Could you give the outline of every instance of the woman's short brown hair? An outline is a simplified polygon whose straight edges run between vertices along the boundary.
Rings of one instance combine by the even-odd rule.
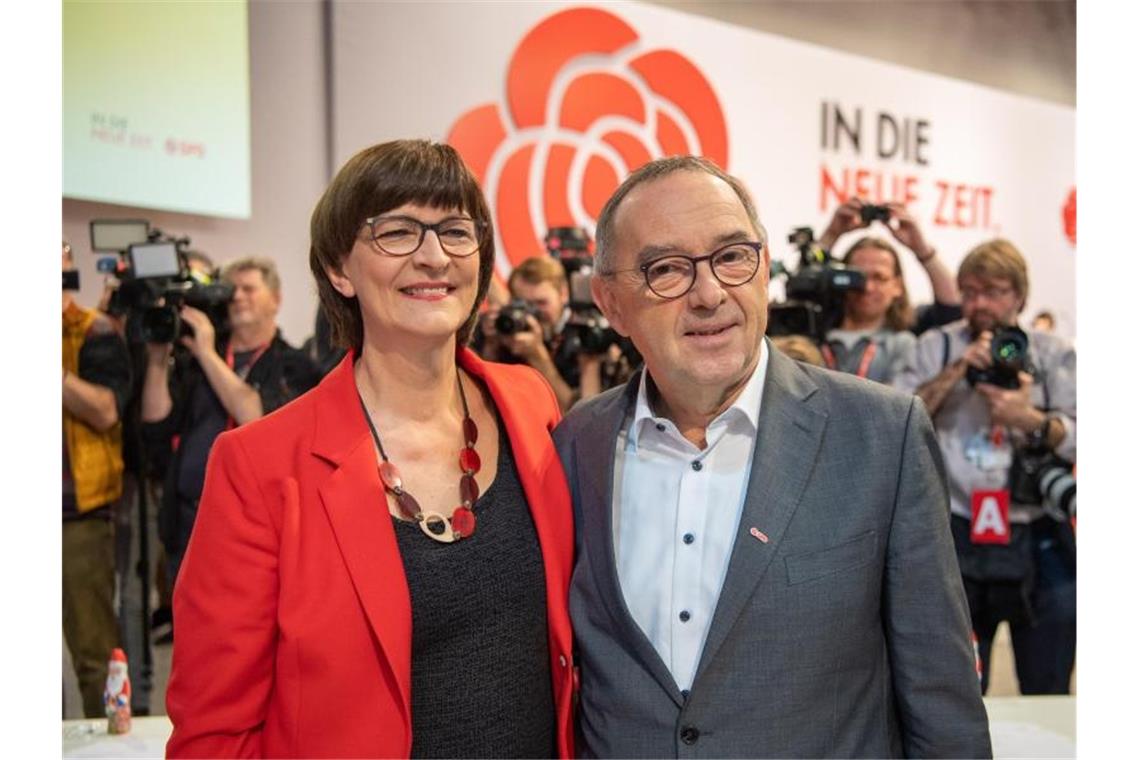
[[[900,295],[893,300],[887,310],[884,320],[886,327],[895,332],[907,331],[913,322],[914,312],[910,303],[905,281],[903,275],[899,256],[895,248],[889,242],[882,238],[874,236],[864,236],[859,239],[850,247],[842,258],[842,262],[849,265],[854,254],[858,251],[864,249],[880,250],[889,254],[893,260],[893,275],[899,279],[901,290]]]
[[[425,140],[397,140],[366,148],[348,160],[333,179],[314,208],[311,220],[310,268],[316,280],[321,304],[330,324],[332,341],[337,345],[360,352],[363,341],[363,323],[358,299],[344,296],[333,287],[326,270],[340,271],[344,260],[351,250],[366,219],[409,203],[444,209],[455,208],[470,215],[484,230],[478,253],[479,265],[477,294],[471,314],[457,332],[457,345],[466,345],[476,320],[478,308],[486,294],[493,271],[495,254],[491,215],[478,183],[455,149],[450,146]]]

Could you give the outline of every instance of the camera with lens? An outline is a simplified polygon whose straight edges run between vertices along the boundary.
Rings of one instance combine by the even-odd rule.
[[[1047,514],[1060,522],[1076,515],[1076,483],[1071,463],[1056,455],[1053,451],[1043,447],[1024,447],[1015,450],[1009,476],[1009,486],[1011,501],[1024,504],[1041,504]]]
[[[545,240],[548,253],[563,265],[568,283],[570,315],[563,330],[564,340],[567,344],[567,350],[576,353],[580,352],[595,355],[605,353],[613,345],[621,343],[620,337],[612,328],[594,301],[590,285],[594,270],[593,243],[585,229],[580,227],[554,227],[549,230]]]
[[[968,383],[973,386],[980,382],[1008,389],[1018,389],[1020,385],[1019,373],[1030,369],[1029,351],[1029,340],[1027,334],[1017,326],[999,326],[994,329],[991,344],[992,366],[985,369],[978,369],[972,366],[967,369],[966,378]]]
[[[788,236],[788,242],[798,250],[800,262],[796,272],[790,272],[779,262],[772,263],[772,277],[783,275],[787,277],[785,285],[786,298],[783,302],[770,304],[767,335],[775,336],[799,334],[808,336],[820,343],[824,340],[828,331],[838,326],[842,321],[846,294],[853,291],[863,291],[866,286],[866,277],[862,272],[833,262],[829,254],[818,245],[811,227],[796,227]]]
[[[528,330],[527,316],[538,318],[538,311],[524,300],[520,299],[513,299],[501,308],[493,323],[496,332],[503,335],[512,335]]]
[[[116,254],[97,261],[97,270],[114,276],[119,282],[107,309],[112,315],[127,317],[127,338],[133,342],[170,343],[179,337],[193,334],[192,330],[180,321],[179,312],[182,305],[189,305],[206,313],[218,332],[226,330],[227,307],[233,296],[233,288],[230,284],[212,282],[212,278],[192,275],[186,265],[185,250],[190,242],[189,237],[169,238],[143,220],[91,220],[90,228],[92,250]]]
[[[863,204],[860,209],[861,220],[865,224],[869,224],[874,221],[879,221],[885,224],[890,222],[891,215],[890,210],[887,206],[883,205]]]

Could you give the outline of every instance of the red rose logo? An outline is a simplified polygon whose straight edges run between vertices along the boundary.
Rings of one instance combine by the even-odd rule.
[[[1072,188],[1069,193],[1065,204],[1062,211],[1062,216],[1064,228],[1064,233],[1066,237],[1072,245],[1076,246],[1076,195],[1075,188]]]
[[[546,229],[555,226],[587,226],[591,229],[606,200],[628,174],[657,156],[701,154],[723,167],[727,167],[727,131],[719,101],[703,74],[685,57],[671,50],[643,50],[636,32],[618,16],[596,8],[576,8],[554,14],[538,24],[519,42],[508,68],[505,107],[494,103],[477,106],[458,118],[446,140],[459,151],[479,179],[495,216],[499,252],[498,271],[504,278],[516,263],[542,252]]]

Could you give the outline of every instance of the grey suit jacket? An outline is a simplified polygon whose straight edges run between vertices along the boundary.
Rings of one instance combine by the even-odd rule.
[[[758,425],[758,444],[727,574],[689,696],[683,698],[669,671],[628,611],[615,568],[611,514],[616,437],[623,422],[632,417],[639,377],[573,409],[553,434],[571,486],[578,544],[569,600],[580,666],[579,751],[585,757],[803,757],[992,756],[987,719],[974,666],[967,607],[949,529],[949,510],[942,463],[928,415],[919,400],[867,381],[794,362],[769,345],[769,363]],[[754,526],[770,538],[766,544],[749,535]]]

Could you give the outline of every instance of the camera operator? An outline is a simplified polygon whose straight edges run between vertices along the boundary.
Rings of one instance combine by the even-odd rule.
[[[912,313],[897,253],[892,245],[881,238],[866,236],[856,241],[843,259],[843,264],[863,272],[867,281],[864,290],[846,292],[842,321],[838,328],[830,330],[819,347],[825,366],[879,382],[890,383],[914,348],[915,336],[907,329]]]
[[[222,270],[222,278],[234,286],[234,297],[228,306],[229,334],[220,336],[206,313],[185,305],[178,313],[191,332],[178,340],[183,351],[175,352],[173,343],[149,344],[142,402],[144,433],[153,450],[164,449],[169,459],[159,516],[159,533],[167,554],[169,583],[172,587],[191,533],[204,480],[207,458],[214,440],[222,431],[261,417],[315,386],[320,377],[311,359],[282,340],[275,321],[281,304],[280,281],[274,262],[264,258],[245,258],[230,263]]]
[[[909,321],[905,328],[919,336],[928,329],[960,319],[962,315],[960,297],[954,276],[933,247],[929,245],[916,221],[903,204],[894,202],[876,206],[854,196],[838,207],[820,241],[821,246],[826,250],[832,250],[840,237],[855,230],[868,228],[876,219],[885,225],[894,239],[913,253],[927,275],[932,286],[934,302],[915,308],[914,313],[906,315]],[[850,249],[846,257],[848,261],[856,246]],[[896,255],[897,275],[902,278]]]
[[[126,344],[109,319],[98,311],[80,307],[73,298],[80,285],[70,246],[65,240],[62,246],[63,289],[62,298],[62,555],[63,629],[82,696],[85,718],[104,716],[103,693],[108,657],[120,640],[114,608],[115,568],[112,507],[119,499],[123,490],[122,419],[131,383],[130,360]]]
[[[1069,517],[1075,515],[1075,488],[1070,465],[1076,454],[1076,422],[1075,351],[1067,341],[1049,333],[1017,329],[1017,318],[1025,304],[1029,285],[1026,263],[1017,249],[1006,240],[993,240],[978,246],[965,257],[958,272],[964,319],[926,332],[918,341],[913,357],[894,385],[919,394],[931,414],[943,454],[949,487],[952,530],[983,665],[983,690],[987,687],[992,640],[1000,620],[1009,624],[1022,694],[1067,694],[1075,655],[1076,622],[1075,545]],[[1068,481],[1069,489],[1061,492],[1052,486],[1057,477]]]
[[[512,272],[508,280],[508,287],[512,301],[501,308],[490,308],[482,317],[483,357],[495,361],[514,361],[526,363],[540,372],[551,386],[564,413],[574,402],[581,378],[578,358],[563,339],[563,330],[570,316],[568,284],[563,266],[553,257],[539,256],[522,261]],[[500,319],[501,315],[510,319]]]

